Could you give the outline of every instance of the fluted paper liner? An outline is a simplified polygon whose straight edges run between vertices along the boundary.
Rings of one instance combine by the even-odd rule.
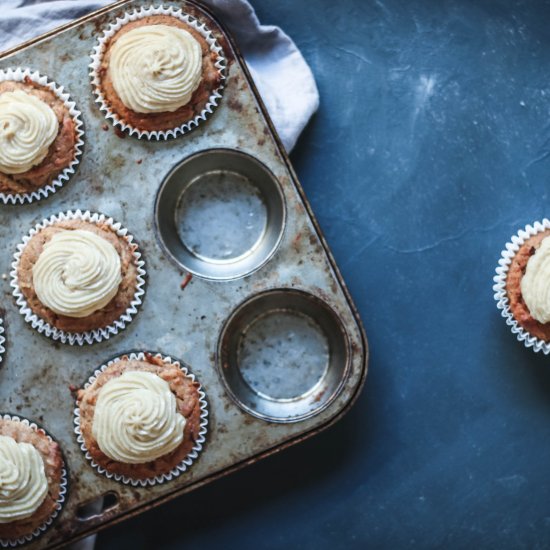
[[[11,81],[22,82],[28,79],[42,86],[50,89],[59,99],[63,101],[70,114],[73,119],[75,126],[76,140],[74,157],[70,164],[59,173],[51,183],[38,188],[32,192],[22,193],[0,193],[0,202],[7,204],[20,204],[29,203],[45,198],[54,193],[60,188],[73,176],[80,161],[84,143],[83,138],[84,134],[83,125],[81,118],[81,112],[77,110],[75,102],[71,100],[70,95],[64,91],[64,88],[51,81],[45,76],[36,71],[32,72],[29,68],[20,68],[10,69],[0,70],[0,82],[7,81]]]
[[[528,348],[532,348],[536,353],[541,351],[545,354],[550,354],[550,344],[532,335],[523,327],[518,322],[514,317],[510,309],[509,299],[506,290],[506,282],[509,269],[512,259],[526,240],[540,232],[550,229],[550,220],[545,218],[540,222],[536,222],[532,225],[528,225],[523,229],[519,230],[517,234],[512,237],[510,242],[506,243],[505,248],[502,252],[496,270],[496,274],[493,279],[495,284],[493,285],[494,297],[497,303],[497,308],[501,311],[501,315],[506,319],[506,324],[510,326],[512,333],[516,335],[516,338]]]
[[[15,547],[25,544],[42,535],[50,526],[54,520],[59,514],[62,509],[66,498],[68,482],[67,476],[67,472],[64,460],[63,461],[60,483],[59,496],[53,513],[43,524],[38,527],[31,533],[22,537],[14,539],[4,539],[0,538],[0,547],[4,548]],[[18,421],[46,435],[50,442],[55,442],[53,438],[41,427],[25,418],[8,414],[0,414],[0,419],[7,420]]]
[[[124,238],[129,244],[133,244],[134,238],[121,224],[102,214],[78,210],[54,215],[36,225],[23,239],[22,243],[18,245],[12,265],[11,278],[11,285],[19,310],[26,322],[30,323],[38,332],[64,344],[77,345],[91,344],[105,340],[116,334],[127,326],[136,314],[141,303],[144,292],[146,271],[144,267],[145,263],[141,258],[141,254],[137,246],[133,251],[134,261],[137,268],[136,287],[134,296],[129,306],[121,317],[108,326],[84,332],[70,332],[61,330],[51,325],[41,318],[31,309],[19,287],[18,274],[18,268],[22,252],[31,238],[45,228],[67,220],[81,220],[86,222],[107,224],[118,236]]]
[[[3,326],[3,320],[4,319],[0,318],[0,365],[2,362],[2,358],[5,351],[4,345],[5,341],[5,337],[4,336],[5,330]]]
[[[96,96],[96,101],[107,119],[111,120],[115,127],[127,132],[131,135],[150,140],[160,140],[188,133],[211,115],[221,99],[224,86],[226,67],[226,61],[223,55],[223,51],[212,34],[205,24],[200,22],[194,17],[172,6],[155,6],[138,8],[120,17],[105,30],[94,50],[91,56],[92,62],[89,66],[91,70],[90,75],[92,82],[93,91]],[[108,41],[121,28],[127,23],[154,15],[167,15],[175,17],[190,26],[202,35],[212,51],[218,56],[214,66],[218,69],[220,76],[220,85],[211,95],[204,109],[193,118],[177,127],[163,131],[145,131],[131,125],[126,122],[109,108],[102,91],[99,72]]]
[[[208,410],[205,392],[199,384],[198,391],[201,410],[199,435],[191,451],[180,464],[168,472],[146,479],[135,479],[124,475],[111,473],[96,463],[88,451],[80,427],[80,410],[77,406],[74,411],[75,416],[74,421],[77,441],[86,458],[94,469],[106,477],[128,485],[145,487],[163,483],[171,480],[177,477],[187,470],[199,456],[206,438],[208,419]],[[120,356],[107,362],[94,372],[84,386],[84,390],[95,382],[98,376],[110,366],[126,357],[130,360],[146,361],[145,352],[132,352]],[[164,363],[176,365],[182,370],[185,376],[195,382],[197,378],[180,361],[173,359],[169,356],[164,356],[157,352],[153,357],[161,359]]]

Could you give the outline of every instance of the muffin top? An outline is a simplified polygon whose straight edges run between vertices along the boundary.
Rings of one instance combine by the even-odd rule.
[[[529,259],[526,266],[525,272],[521,280],[521,290],[523,298],[533,318],[542,323],[550,323],[550,237],[546,237],[541,241],[540,245]]]
[[[36,512],[45,499],[48,493],[48,483],[42,457],[36,448],[31,444],[22,442],[18,443],[11,437],[0,434],[0,524],[8,523],[30,517]]]
[[[128,464],[140,464],[150,462],[175,450],[183,441],[186,418],[178,412],[176,397],[171,391],[169,383],[153,372],[139,371],[126,371],[116,378],[110,380],[102,387],[97,400],[92,426],[92,433],[101,451],[111,459]]]
[[[50,146],[54,141],[58,133],[59,125],[56,115],[50,106],[35,96],[27,93],[21,89],[0,94],[0,171],[6,174],[21,174],[40,164],[47,155]]]
[[[55,234],[45,245],[32,270],[34,287],[39,301],[57,314],[75,318],[86,317],[106,306],[117,293],[122,279],[120,258],[115,248],[110,242],[98,235],[86,230],[66,230]]]
[[[118,38],[113,44],[110,51],[109,73],[115,90],[123,104],[134,112],[148,114],[163,112],[173,112],[189,102],[194,92],[199,86],[202,76],[202,53],[200,44],[191,34],[182,28],[163,24],[142,26],[131,30]]]

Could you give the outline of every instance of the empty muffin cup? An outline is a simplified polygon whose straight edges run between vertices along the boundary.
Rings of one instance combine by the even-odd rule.
[[[218,346],[218,366],[221,377],[229,393],[239,406],[252,415],[273,422],[292,422],[311,417],[327,407],[337,396],[348,374],[350,361],[349,342],[342,323],[337,315],[324,301],[309,293],[291,289],[279,289],[264,292],[251,298],[238,307],[231,315],[223,327]]]
[[[235,279],[249,274],[261,267],[272,257],[281,240],[285,223],[285,206],[283,194],[276,177],[257,159],[239,151],[227,149],[213,149],[198,153],[184,160],[167,175],[158,192],[155,204],[155,223],[160,242],[172,260],[189,272],[206,279],[219,280]]]

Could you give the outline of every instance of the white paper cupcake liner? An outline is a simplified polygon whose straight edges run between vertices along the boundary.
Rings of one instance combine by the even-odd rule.
[[[161,6],[155,7],[142,7],[126,14],[119,18],[106,29],[95,47],[91,56],[92,62],[89,66],[91,70],[90,75],[96,100],[105,116],[117,127],[133,136],[150,140],[161,140],[187,133],[196,127],[210,116],[218,105],[221,98],[225,80],[226,64],[222,49],[206,25],[195,18],[172,6]],[[203,36],[213,52],[218,56],[214,66],[219,70],[220,78],[220,85],[211,95],[204,109],[192,119],[172,129],[164,131],[149,131],[141,130],[127,123],[111,110],[107,104],[101,88],[101,81],[99,73],[103,56],[106,50],[106,43],[116,32],[126,24],[153,15],[169,15],[177,18],[193,28]]]
[[[493,279],[495,284],[493,285],[494,297],[497,303],[497,308],[501,311],[501,315],[506,319],[506,324],[510,326],[512,333],[516,335],[517,339],[524,344],[527,348],[531,348],[536,352],[550,353],[550,344],[532,335],[524,328],[519,324],[512,314],[506,289],[506,282],[510,265],[514,256],[527,239],[537,234],[550,228],[550,220],[545,218],[540,222],[536,222],[532,225],[526,225],[525,229],[519,230],[517,234],[512,237],[510,242],[506,243],[505,248],[502,252],[499,261],[499,265],[496,269],[496,274]]]
[[[3,320],[4,319],[0,318],[0,365],[2,362],[3,355],[5,351],[4,343],[5,345],[5,338],[4,336],[5,330],[3,326]]]
[[[83,125],[81,118],[81,112],[77,110],[75,102],[71,100],[69,94],[64,92],[64,88],[51,81],[45,76],[41,75],[36,71],[32,72],[27,68],[23,68],[10,69],[0,70],[0,82],[7,81],[13,81],[22,82],[27,78],[36,83],[51,90],[59,99],[63,101],[73,119],[75,126],[76,140],[74,157],[70,164],[50,183],[31,192],[23,193],[0,193],[0,202],[7,204],[19,204],[30,203],[36,200],[43,199],[54,193],[60,188],[73,176],[80,161],[84,143],[83,138],[84,134]]]
[[[129,244],[133,244],[134,238],[121,224],[102,214],[77,210],[54,215],[36,225],[23,239],[22,243],[18,245],[12,265],[10,285],[13,289],[13,294],[20,311],[26,322],[30,323],[38,332],[64,344],[77,345],[91,344],[108,339],[126,327],[137,313],[145,291],[145,263],[141,258],[141,253],[137,247],[133,252],[134,260],[137,268],[136,289],[132,300],[124,314],[111,324],[105,327],[85,332],[70,332],[61,330],[49,324],[32,311],[19,287],[18,270],[22,252],[31,238],[46,227],[54,225],[59,222],[69,220],[80,220],[92,223],[106,224],[120,237],[124,238]]]
[[[205,392],[199,384],[198,391],[201,410],[199,435],[191,451],[184,460],[169,472],[147,479],[135,479],[124,475],[114,474],[97,464],[89,453],[82,435],[80,425],[80,407],[75,408],[74,413],[75,434],[77,435],[77,441],[86,458],[94,469],[106,477],[128,485],[146,487],[170,481],[180,475],[188,469],[198,457],[203,447],[206,437],[208,422],[208,410]],[[131,360],[145,361],[147,355],[143,352],[132,352],[116,357],[97,369],[84,386],[84,390],[95,382],[98,376],[110,366],[126,357]],[[178,366],[183,372],[185,376],[195,382],[196,378],[194,374],[190,372],[185,365],[169,356],[164,356],[157,352],[153,357],[159,358],[165,363]]]
[[[4,539],[0,538],[0,547],[4,548],[15,547],[25,544],[42,535],[51,525],[62,509],[66,498],[68,483],[67,472],[64,459],[61,474],[59,496],[53,513],[44,523],[35,529],[32,533],[16,539]],[[25,418],[8,414],[0,414],[0,419],[6,420],[19,421],[29,427],[45,434],[50,442],[54,442],[53,438],[41,427]]]

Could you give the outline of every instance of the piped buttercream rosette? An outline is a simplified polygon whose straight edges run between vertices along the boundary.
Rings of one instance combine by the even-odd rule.
[[[6,523],[29,518],[40,506],[48,493],[48,483],[44,467],[44,463],[40,454],[34,446],[28,443],[18,442],[14,439],[0,434],[0,523]]]
[[[176,399],[167,382],[155,374],[143,371],[125,371],[122,375],[107,382],[102,388],[96,402],[93,421],[92,434],[102,452],[112,460],[129,464],[137,464],[153,461],[174,451],[182,442],[186,419],[176,410]],[[128,476],[110,472],[95,462],[88,449],[81,431],[80,407],[75,408],[75,431],[78,442],[86,458],[97,471],[107,477],[132,486],[151,486],[172,480],[187,470],[199,456],[206,438],[208,422],[208,411],[205,391],[198,385],[198,392],[200,408],[200,425],[198,435],[193,442],[192,449],[183,460],[168,472],[145,479],[135,479]],[[145,352],[134,352],[114,358],[96,370],[86,383],[84,389],[88,388],[111,366],[122,360],[145,361],[147,357]],[[165,364],[177,366],[191,382],[196,382],[195,377],[184,364],[170,357],[158,353],[151,357],[161,360]]]
[[[173,112],[188,103],[200,83],[202,75],[202,52],[199,44],[190,33],[183,29],[166,25],[152,25],[135,29],[124,35],[112,46],[111,59],[113,85],[123,104],[137,113],[150,114],[162,112]]]
[[[137,313],[145,291],[145,264],[132,236],[121,224],[102,214],[76,210],[52,216],[38,224],[23,238],[23,242],[18,245],[11,271],[11,287],[21,314],[37,331],[55,340],[72,345],[92,344],[109,338],[125,328]],[[116,234],[132,246],[132,259],[137,271],[134,294],[127,308],[119,318],[107,326],[84,332],[70,332],[51,325],[32,310],[20,288],[18,271],[22,253],[31,239],[43,229],[65,220],[80,220],[94,224],[106,225]],[[33,269],[33,281],[36,294],[41,303],[57,314],[77,318],[85,317],[107,305],[116,294],[120,280],[120,259],[111,244],[89,231],[72,230],[55,234],[45,245]]]
[[[0,171],[12,175],[23,173],[40,164],[46,156],[51,145],[54,141],[58,132],[59,123],[53,109],[46,103],[36,97],[20,90],[0,94]]]
[[[51,108],[33,96],[21,91],[0,93],[0,171],[10,175],[15,175],[23,173],[38,165],[47,156],[50,146],[54,141],[58,132],[58,122]],[[30,192],[22,193],[0,192],[0,202],[7,204],[24,204],[45,198],[54,193],[73,176],[80,161],[84,144],[84,130],[80,112],[75,103],[62,87],[51,81],[47,77],[27,68],[0,69],[0,81],[26,82],[31,81],[52,91],[64,104],[73,120],[76,137],[73,159],[51,182]]]
[[[226,63],[222,49],[209,29],[196,18],[172,6],[157,6],[137,9],[119,18],[105,30],[93,51],[90,75],[96,100],[107,119],[111,120],[115,126],[139,138],[158,140],[188,133],[211,115],[221,99],[225,81]],[[155,15],[165,15],[174,17],[199,33],[205,40],[216,59],[214,65],[219,74],[219,85],[211,94],[202,111],[186,122],[168,130],[148,131],[133,126],[122,118],[110,108],[101,86],[101,72],[102,62],[110,40],[125,24]],[[151,25],[134,29],[124,35],[113,45],[110,62],[116,69],[112,74],[113,87],[124,105],[133,111],[144,115],[175,111],[188,103],[200,83],[202,75],[202,54],[200,46],[190,33],[181,28],[164,25]]]
[[[532,237],[542,232],[550,230],[550,220],[545,218],[540,222],[526,225],[524,229],[519,230],[506,245],[501,254],[493,281],[494,298],[501,313],[516,338],[526,346],[536,352],[542,352],[547,356],[550,352],[550,343],[534,336],[515,319],[510,307],[510,302],[506,288],[507,279],[512,261],[523,244]],[[521,289],[524,300],[533,318],[540,322],[545,323],[550,309],[550,287],[545,273],[550,267],[549,244],[545,243],[547,237],[542,242],[539,249],[541,253],[537,258],[538,251],[530,258],[521,282]]]
[[[185,417],[177,412],[176,398],[167,382],[152,372],[129,371],[110,381],[103,387],[96,404],[92,433],[102,451],[111,459],[128,464],[136,464],[153,461],[173,451],[181,444],[186,423]]]
[[[0,523],[27,519],[38,509],[46,497],[49,487],[42,457],[36,448],[29,443],[17,442],[12,438],[0,434]],[[60,475],[59,494],[53,512],[45,521],[28,534],[14,538],[0,538],[0,547],[7,548],[23,545],[31,541],[45,532],[59,514],[64,504],[67,492],[68,481],[66,467],[63,462]],[[0,414],[0,420],[20,422],[27,427],[37,431],[46,436],[49,441],[53,442],[52,438],[46,431],[27,419],[7,414]]]
[[[44,249],[33,268],[33,280],[36,292],[40,302],[56,313],[75,318],[83,318],[106,306],[116,295],[122,279],[120,258],[113,245],[98,235],[86,230],[74,230],[55,234],[44,246]]]

